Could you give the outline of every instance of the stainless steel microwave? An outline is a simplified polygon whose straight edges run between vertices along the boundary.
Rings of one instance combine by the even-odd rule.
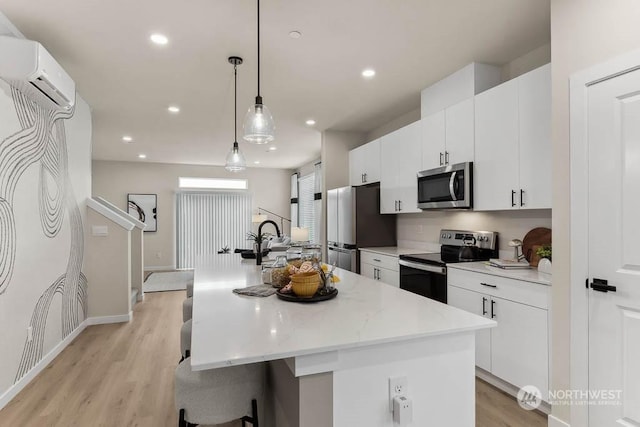
[[[473,162],[466,162],[418,172],[417,177],[417,203],[419,208],[424,210],[433,209],[469,209],[473,207]]]

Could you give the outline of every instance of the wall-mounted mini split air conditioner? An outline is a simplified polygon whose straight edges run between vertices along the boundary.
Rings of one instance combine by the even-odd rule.
[[[0,78],[22,92],[41,106],[48,109],[60,109],[67,110],[72,108],[75,103],[75,83],[65,71],[40,43],[34,41],[8,36],[0,36]]]

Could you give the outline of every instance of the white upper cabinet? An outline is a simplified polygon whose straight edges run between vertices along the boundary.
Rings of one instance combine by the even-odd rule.
[[[474,210],[495,210],[551,208],[551,158],[550,135],[551,105],[550,66],[546,65],[476,96],[475,101],[475,154],[474,177]]]
[[[380,139],[377,139],[354,149],[349,152],[349,163],[350,185],[355,186],[363,185],[378,182],[380,181],[381,166]]]
[[[511,209],[517,205],[515,191],[519,189],[518,104],[518,84],[516,80],[512,80],[476,96],[475,103],[475,138],[474,189],[474,210],[494,210]]]
[[[431,169],[452,164],[470,161],[474,160],[474,99],[472,98],[454,105],[442,111],[434,113],[422,119],[422,170]]]
[[[445,111],[443,110],[425,117],[421,120],[422,130],[422,163],[421,170],[433,169],[442,166],[444,161],[445,143]]]
[[[381,194],[380,213],[409,213],[422,212],[417,207],[417,172],[421,170],[422,150],[422,130],[421,121],[417,121],[396,131],[382,137],[381,146],[381,175],[380,184]]]
[[[522,190],[521,207],[531,209],[552,208],[552,186],[551,107],[551,66],[548,64],[522,76],[519,80],[519,107],[520,125],[519,130],[520,152],[520,186]]]

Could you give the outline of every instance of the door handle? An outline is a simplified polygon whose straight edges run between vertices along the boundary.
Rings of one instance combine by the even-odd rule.
[[[514,207],[516,206],[515,199],[515,194],[516,194],[515,190],[512,190],[511,193],[511,206]]]
[[[607,280],[594,278],[593,281],[590,286],[593,290],[600,292],[606,293],[610,291],[613,292],[617,292],[617,287],[608,285],[608,281]]]
[[[491,317],[492,319],[496,317],[494,310],[495,302],[496,301],[492,299],[491,302]]]
[[[441,153],[443,152],[439,153],[440,156],[439,163],[441,167],[443,164],[443,153]]]
[[[525,205],[524,200],[524,190],[522,189],[520,189],[520,205],[521,207]]]
[[[449,155],[448,151],[445,151],[445,165],[448,165],[449,163]]]
[[[488,298],[484,297],[482,299],[482,314],[484,317],[487,313],[486,306],[487,299]]]

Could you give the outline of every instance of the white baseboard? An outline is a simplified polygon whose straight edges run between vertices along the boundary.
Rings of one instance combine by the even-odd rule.
[[[3,408],[42,371],[89,325],[88,319],[85,319],[76,329],[63,340],[60,342],[51,350],[30,370],[18,381],[9,388],[5,393],[0,396],[0,409]]]
[[[176,270],[176,266],[174,265],[170,266],[144,266],[144,270],[147,271],[155,271],[172,270]]]
[[[86,319],[87,325],[95,325],[117,323],[124,323],[128,322],[132,320],[133,316],[132,312],[129,312],[129,314],[121,315],[106,316],[96,317],[91,317]]]
[[[570,424],[567,423],[559,419],[552,415],[548,415],[548,427],[570,427]]]

